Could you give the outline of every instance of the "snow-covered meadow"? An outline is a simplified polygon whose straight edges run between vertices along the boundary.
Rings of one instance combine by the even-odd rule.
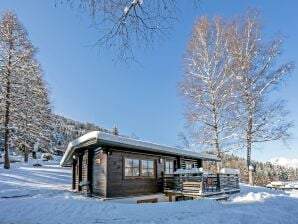
[[[198,223],[202,224],[233,223],[281,223],[294,224],[298,223],[298,192],[294,191],[279,191],[271,190],[261,187],[250,187],[245,185],[241,185],[241,193],[233,196],[226,202],[219,202],[206,199],[178,202],[165,202],[153,204],[133,204],[117,203],[117,201],[102,201],[98,199],[89,198],[70,192],[71,172],[70,168],[62,168],[54,162],[43,162],[43,166],[39,167],[33,167],[31,163],[27,164],[21,163],[13,163],[11,170],[4,170],[1,166],[0,171],[0,224],[32,224],[43,223],[41,224],[60,223],[136,223]]]

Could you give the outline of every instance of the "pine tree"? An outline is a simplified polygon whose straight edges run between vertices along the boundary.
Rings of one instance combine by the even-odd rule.
[[[25,61],[27,61],[34,55],[34,51],[27,36],[27,32],[17,19],[15,14],[12,12],[6,12],[2,17],[0,21],[0,74],[1,80],[0,84],[1,86],[0,90],[1,98],[1,110],[3,113],[3,120],[2,127],[4,134],[4,168],[8,169],[10,168],[9,153],[9,139],[11,134],[10,131],[15,128],[16,128],[15,121],[11,119],[12,113],[17,114],[19,111],[19,104],[22,100],[23,96],[20,94],[22,90],[21,80],[23,79],[22,74],[25,70]]]
[[[10,168],[9,155],[9,147],[13,146],[17,148],[23,148],[25,155],[25,161],[28,161],[28,156],[29,148],[33,146],[36,141],[40,141],[44,143],[49,142],[51,138],[50,135],[50,106],[46,87],[42,79],[40,66],[35,59],[35,50],[27,36],[27,32],[17,19],[15,13],[11,12],[6,12],[3,16],[0,22],[0,76],[1,74],[0,93],[0,108],[3,113],[2,126],[4,133],[4,147],[5,153],[4,168]]]
[[[16,134],[17,145],[23,145],[24,149],[25,158],[25,162],[28,161],[29,148],[33,148],[33,146],[37,141],[42,145],[40,146],[49,147],[51,144],[51,132],[52,128],[50,104],[48,98],[47,89],[42,78],[42,73],[39,65],[34,60],[28,63],[29,67],[25,72],[24,77],[22,84],[23,90],[22,97],[23,95],[23,100],[20,104],[20,112],[15,119],[18,121],[18,130]]]
[[[117,135],[119,135],[119,133],[118,129],[116,125],[115,124],[112,130],[112,134]]]

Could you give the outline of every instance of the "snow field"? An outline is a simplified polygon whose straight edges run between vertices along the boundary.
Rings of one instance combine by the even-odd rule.
[[[62,168],[56,164],[48,162],[43,162],[43,167],[34,167],[30,164],[17,163],[13,164],[11,170],[0,169],[0,224],[47,224],[70,223],[74,224],[79,223],[113,223],[117,224],[128,223],[132,224],[143,223],[155,223],[188,224],[190,223],[211,224],[268,223],[277,223],[298,224],[298,195],[297,191],[284,191],[272,190],[261,187],[252,187],[245,185],[241,185],[241,193],[232,196],[228,202],[219,202],[207,199],[177,202],[165,202],[153,204],[131,204],[119,203],[115,200],[106,201],[102,201],[98,199],[88,198],[70,191],[71,175],[70,168]]]

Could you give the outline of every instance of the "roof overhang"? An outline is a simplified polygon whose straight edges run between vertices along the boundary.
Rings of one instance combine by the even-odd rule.
[[[153,143],[125,137],[110,134],[103,132],[98,131],[94,131],[84,135],[77,139],[69,143],[65,153],[60,163],[61,166],[68,165],[72,163],[73,156],[78,149],[84,148],[90,146],[96,146],[107,145],[116,147],[120,147],[130,149],[142,150],[142,151],[158,153],[171,155],[175,156],[179,156],[188,157],[194,159],[199,159],[213,161],[221,161],[218,157],[211,155],[196,152],[177,148],[175,147],[166,146]]]

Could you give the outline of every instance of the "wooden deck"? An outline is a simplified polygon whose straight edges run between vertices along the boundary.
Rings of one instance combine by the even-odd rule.
[[[164,193],[169,197],[169,201],[177,200],[177,198],[193,198],[191,199],[197,198],[214,197],[216,201],[216,199],[227,198],[231,194],[240,192],[239,181],[239,176],[230,174],[209,174],[197,173],[193,174],[185,174],[163,175],[163,185]]]

